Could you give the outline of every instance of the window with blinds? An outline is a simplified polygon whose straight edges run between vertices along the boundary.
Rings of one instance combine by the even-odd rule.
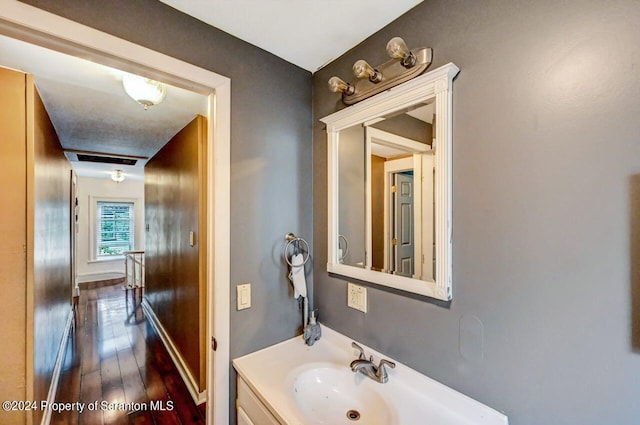
[[[97,201],[97,217],[96,224],[97,234],[96,239],[97,257],[121,255],[126,251],[134,250],[134,203],[130,202],[107,202]]]

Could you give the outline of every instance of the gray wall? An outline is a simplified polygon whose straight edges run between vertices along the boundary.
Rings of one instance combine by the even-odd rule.
[[[304,70],[154,0],[119,1],[77,0],[55,1],[31,0],[25,2],[65,17],[231,78],[232,111],[231,118],[231,356],[236,357],[297,335],[302,321],[301,314],[286,276],[287,272],[282,256],[284,235],[290,231],[305,238],[312,244],[312,176],[310,172],[312,161],[311,130],[311,74]],[[238,312],[235,308],[235,285],[252,282],[252,308]],[[312,276],[308,275],[308,281],[312,291]]]
[[[634,425],[640,422],[640,266],[640,144],[640,4],[636,1],[474,1],[428,0],[314,75],[314,186],[315,296],[321,319],[331,327],[365,343],[462,392],[508,414],[512,425]],[[426,45],[434,48],[434,68],[452,61],[462,69],[453,86],[453,301],[448,305],[369,287],[369,313],[365,315],[346,307],[346,282],[328,276],[322,265],[326,263],[326,135],[318,119],[340,108],[339,97],[327,90],[326,82],[333,74],[349,80],[351,64],[362,58],[374,65],[385,61],[385,43],[393,36],[403,36],[410,46]],[[460,355],[460,321],[471,324],[475,316],[484,323],[484,350],[466,360]]]

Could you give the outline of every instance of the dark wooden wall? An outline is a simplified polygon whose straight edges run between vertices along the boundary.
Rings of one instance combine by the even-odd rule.
[[[70,190],[71,166],[65,155],[52,123],[30,76],[27,76],[27,105],[33,108],[27,115],[27,155],[28,159],[27,178],[28,192],[27,209],[29,215],[33,211],[33,225],[28,227],[28,240],[32,239],[27,265],[28,274],[33,269],[32,296],[33,304],[33,400],[46,400],[48,395],[57,356],[70,312],[71,297]],[[36,410],[34,423],[39,423],[42,415],[42,410]],[[33,164],[29,152],[33,152]],[[26,308],[30,311],[28,298]],[[33,234],[32,238],[29,233],[32,229]]]
[[[384,191],[384,185],[385,171],[384,173],[385,158],[371,155],[371,164],[372,168],[371,173],[372,184],[371,185],[371,193],[372,227],[371,231],[372,239],[372,267],[380,270],[384,268],[384,244],[385,236],[383,231],[384,227],[384,198],[386,195]]]
[[[206,135],[206,118],[198,116],[173,137],[145,166],[145,222],[148,227],[145,242],[146,297],[154,312],[180,353],[200,387],[200,391],[205,390],[206,376],[206,353],[205,349],[206,327],[206,268],[204,262],[206,251],[205,207]],[[190,246],[190,232],[195,232],[195,245]]]
[[[4,241],[0,246],[0,298],[5,301],[0,328],[3,340],[3,360],[0,364],[0,400],[23,400],[26,396],[25,380],[26,360],[26,345],[25,341],[26,327],[26,250],[26,184],[25,173],[26,165],[25,144],[26,140],[25,101],[25,75],[0,67],[0,163],[3,175],[0,179],[3,213],[0,222],[0,233]],[[1,411],[0,412],[0,424],[22,423],[25,419],[24,414]]]
[[[0,163],[3,172],[0,184],[3,211],[0,226],[2,241],[0,245],[0,297],[4,301],[0,331],[3,338],[3,360],[0,364],[0,399],[5,400],[46,400],[58,352],[70,311],[71,288],[70,249],[70,165],[64,155],[59,141],[36,89],[32,76],[0,67]],[[0,411],[0,424],[23,424],[28,420],[24,412]],[[43,412],[38,410],[33,413],[33,423],[39,423]]]

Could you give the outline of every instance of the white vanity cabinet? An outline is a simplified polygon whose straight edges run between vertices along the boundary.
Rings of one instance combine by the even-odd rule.
[[[238,375],[237,392],[237,421],[238,425],[281,425],[268,410],[243,379]]]

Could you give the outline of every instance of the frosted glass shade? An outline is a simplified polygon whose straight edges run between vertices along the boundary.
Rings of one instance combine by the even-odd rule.
[[[144,106],[145,110],[150,106],[159,104],[166,97],[166,85],[157,81],[136,75],[132,74],[125,74],[122,81],[125,92],[133,99]]]

